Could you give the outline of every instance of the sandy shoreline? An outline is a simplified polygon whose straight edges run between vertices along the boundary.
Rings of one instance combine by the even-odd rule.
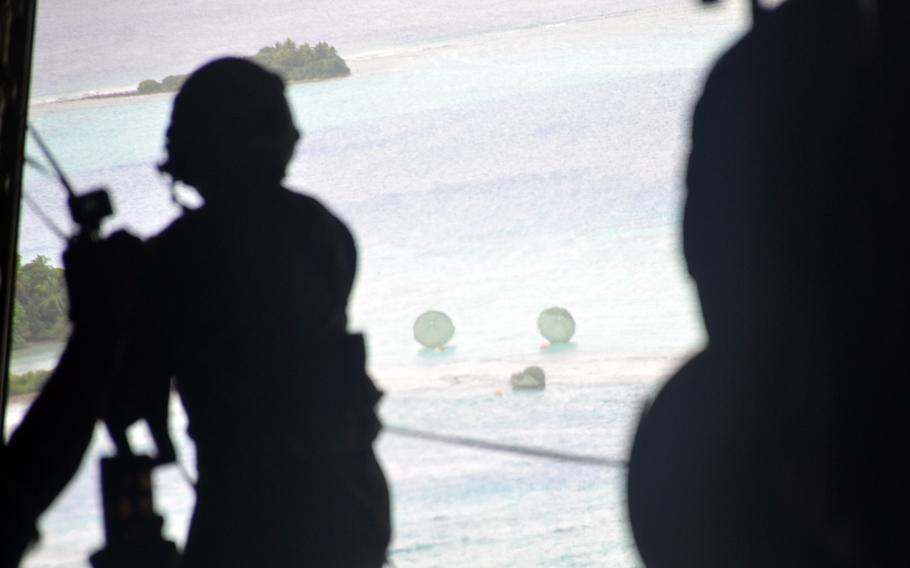
[[[88,94],[69,97],[63,97],[51,100],[39,101],[30,104],[30,108],[37,109],[57,105],[71,105],[82,102],[82,106],[90,106],[93,102],[103,104],[113,101],[122,101],[126,99],[137,99],[148,100],[156,98],[172,98],[176,95],[176,91],[171,91],[151,93],[140,93],[136,90],[120,90],[108,92],[95,92]],[[341,80],[348,77],[344,76],[323,79],[309,80],[287,81],[288,86],[306,83],[318,83]]]

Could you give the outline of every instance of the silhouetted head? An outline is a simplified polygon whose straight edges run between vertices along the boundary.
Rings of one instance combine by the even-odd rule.
[[[807,0],[786,2],[721,59],[712,72],[695,115],[683,230],[686,261],[696,282],[711,343],[735,343],[754,352],[757,345],[804,350],[847,340],[848,329],[860,329],[872,312],[887,304],[885,286],[898,289],[894,268],[906,237],[897,214],[905,197],[891,189],[893,141],[902,140],[906,127],[905,95],[891,92],[890,80],[882,71],[902,77],[905,64],[896,45],[871,49],[879,39],[890,41],[892,31],[877,39],[852,0]],[[883,23],[896,18],[891,11]],[[893,40],[903,37],[895,28]]]
[[[284,95],[284,83],[280,77],[245,59],[231,57],[211,61],[192,73],[181,88],[174,101],[170,125],[166,135],[167,160],[158,168],[174,178],[196,188],[206,201],[266,187],[278,187],[300,136],[293,123],[289,107]]]

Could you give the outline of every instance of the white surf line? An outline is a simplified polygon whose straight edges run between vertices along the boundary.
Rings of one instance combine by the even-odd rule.
[[[432,40],[373,49],[356,53],[345,57],[346,62],[358,62],[414,55],[449,48],[456,48],[463,45],[470,45],[474,42],[480,42],[505,38],[513,34],[562,27],[569,25],[592,23],[637,15],[648,11],[652,6],[584,16],[579,16],[551,22],[530,24],[509,28],[471,33],[445,39]]]

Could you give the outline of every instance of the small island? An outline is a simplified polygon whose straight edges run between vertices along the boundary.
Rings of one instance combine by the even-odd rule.
[[[339,56],[335,48],[324,42],[311,46],[307,43],[298,46],[289,38],[282,42],[277,42],[272,46],[263,47],[249,59],[280,75],[288,82],[314,81],[345,77],[351,73],[344,59]],[[170,75],[159,81],[148,79],[141,81],[133,94],[143,95],[178,91],[188,75]]]

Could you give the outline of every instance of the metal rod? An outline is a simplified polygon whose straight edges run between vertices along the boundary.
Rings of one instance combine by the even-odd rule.
[[[511,454],[568,462],[583,465],[596,466],[612,468],[626,468],[629,463],[625,460],[608,458],[597,456],[570,453],[548,449],[494,442],[465,437],[429,432],[410,428],[393,426],[383,426],[383,432],[395,435],[433,442]]]
[[[69,181],[54,158],[50,150],[31,123],[28,127],[29,132],[43,153],[70,197],[75,197],[75,193]]]
[[[22,196],[24,200],[41,222],[52,232],[64,242],[68,242],[68,237],[65,232],[61,229],[27,192],[23,192]]]

